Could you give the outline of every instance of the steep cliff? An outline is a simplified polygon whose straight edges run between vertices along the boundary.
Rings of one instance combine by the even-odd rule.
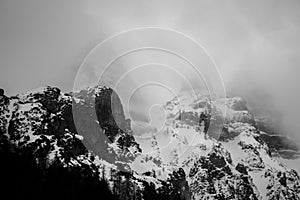
[[[82,197],[86,192],[96,194],[100,189],[107,199],[203,199],[300,199],[300,179],[296,171],[288,168],[276,160],[273,156],[279,147],[273,147],[266,137],[268,133],[261,130],[254,116],[248,111],[246,101],[240,98],[210,98],[206,95],[199,95],[195,99],[189,94],[181,95],[166,103],[165,108],[167,115],[166,124],[160,132],[141,133],[146,137],[139,137],[135,138],[130,126],[130,120],[125,118],[121,101],[111,88],[96,86],[72,93],[62,93],[58,88],[52,87],[42,88],[12,97],[5,96],[4,91],[0,89],[0,150],[4,163],[2,173],[9,172],[10,178],[4,180],[14,186],[11,192],[18,195],[17,191],[22,191],[23,196],[33,196],[46,192],[51,188],[53,194],[64,193],[63,197],[70,198]],[[199,115],[207,109],[212,113],[207,138],[204,134],[204,125],[199,123]],[[24,165],[23,171],[18,165]]]

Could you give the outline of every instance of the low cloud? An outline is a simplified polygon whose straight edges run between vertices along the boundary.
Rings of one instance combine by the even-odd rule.
[[[242,96],[249,100],[249,105],[259,114],[267,114],[276,119],[285,133],[300,140],[298,133],[300,126],[298,114],[300,110],[299,102],[300,94],[300,86],[298,77],[300,60],[299,54],[300,50],[299,40],[300,30],[300,2],[295,0],[287,1],[241,1],[237,0],[227,1],[183,1],[179,3],[172,1],[99,1],[78,2],[74,1],[39,3],[33,0],[28,0],[23,6],[13,1],[2,1],[0,8],[0,23],[1,27],[0,40],[0,63],[1,67],[0,80],[1,87],[5,88],[8,94],[15,94],[44,85],[57,85],[65,91],[71,91],[76,72],[82,60],[92,46],[109,36],[128,29],[145,26],[158,26],[178,30],[189,35],[203,45],[210,54],[220,69],[229,95]]]

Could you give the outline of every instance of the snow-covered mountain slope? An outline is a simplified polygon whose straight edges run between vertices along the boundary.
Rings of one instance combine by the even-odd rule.
[[[78,91],[73,94],[64,94],[57,88],[47,87],[12,97],[7,97],[1,93],[0,98],[0,114],[1,146],[0,150],[6,148],[14,151],[27,152],[32,155],[36,163],[44,169],[58,165],[68,169],[77,167],[82,168],[87,168],[96,173],[99,178],[106,181],[114,195],[121,199],[250,199],[300,199],[300,180],[297,172],[284,166],[272,157],[272,150],[261,136],[267,133],[260,131],[253,115],[249,112],[245,101],[240,98],[215,98],[211,99],[206,95],[197,94],[196,99],[190,93],[186,93],[166,103],[164,107],[167,118],[164,128],[157,132],[137,133],[138,137],[134,137],[129,120],[125,118],[122,105],[118,97],[110,88],[99,86]],[[199,125],[199,115],[206,110],[211,113],[210,127],[208,131],[208,137],[204,137],[204,124]]]
[[[295,159],[300,158],[300,149],[299,144],[297,144],[293,138],[288,137],[288,135],[283,134],[283,130],[282,130],[276,126],[278,126],[278,122],[274,122],[270,117],[263,116],[265,117],[259,117],[255,119],[257,127],[263,132],[261,135],[262,139],[267,143],[271,150],[273,156],[277,156],[281,157],[285,159],[290,159],[294,160]]]
[[[13,182],[14,187],[10,188],[14,194],[21,194],[17,197],[29,197],[24,194],[30,193],[30,197],[47,192],[52,189],[53,196],[61,196],[61,192],[68,198],[73,197],[79,200],[85,191],[94,191],[99,187],[100,194],[107,184],[113,194],[105,194],[110,199],[151,199],[156,196],[160,198],[165,195],[165,199],[178,199],[179,195],[174,185],[185,183],[185,176],[176,169],[169,171],[168,176],[164,181],[154,178],[151,173],[138,173],[131,170],[130,165],[140,153],[141,149],[135,141],[130,128],[130,121],[124,118],[123,108],[117,95],[110,88],[99,86],[84,89],[73,94],[66,94],[54,87],[44,87],[20,95],[9,97],[5,96],[2,89],[0,93],[0,152],[6,164],[0,167],[1,175],[17,165],[27,165],[20,172],[12,171],[13,177],[4,180]],[[22,183],[18,176],[13,179],[15,175],[25,176],[28,172],[36,181],[26,180],[26,186],[18,187]],[[69,182],[61,179],[61,177],[70,178]],[[39,189],[37,190],[30,188],[31,184]],[[64,182],[72,185],[63,187]],[[97,176],[102,182],[96,181]],[[88,184],[91,189],[85,188]],[[72,183],[72,179],[78,182]],[[79,189],[73,191],[74,187]],[[89,196],[96,194],[85,194]]]
[[[159,174],[162,174],[160,169],[182,168],[185,172],[191,194],[191,199],[300,199],[300,181],[297,172],[286,167],[273,158],[271,154],[271,150],[262,136],[266,132],[263,132],[258,129],[253,115],[248,111],[246,103],[243,99],[237,98],[209,99],[208,96],[199,96],[193,100],[191,97],[186,94],[169,101],[165,106],[168,118],[164,128],[158,133],[149,133],[149,139],[136,139],[143,151],[147,153],[146,158],[141,165],[146,165],[151,168]],[[203,127],[198,127],[199,115],[206,109],[210,109],[213,114],[211,121],[212,128],[208,130],[209,139],[204,138]]]

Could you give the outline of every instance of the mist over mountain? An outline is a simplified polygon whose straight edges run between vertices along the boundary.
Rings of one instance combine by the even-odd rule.
[[[109,87],[97,86],[72,93],[63,93],[56,87],[45,87],[19,95],[8,97],[1,89],[1,138],[1,151],[2,159],[1,172],[6,178],[0,180],[7,185],[5,191],[16,196],[39,198],[49,191],[54,196],[76,199],[99,194],[107,199],[175,199],[185,200],[190,199],[300,199],[299,185],[300,181],[298,173],[279,162],[279,158],[292,159],[299,156],[299,147],[291,141],[286,142],[287,138],[268,132],[263,121],[257,121],[249,111],[245,100],[239,97],[227,98],[215,98],[210,101],[207,95],[200,95],[194,100],[191,94],[185,93],[167,102],[164,107],[167,117],[165,125],[159,132],[152,130],[143,133],[144,138],[132,132],[130,120],[125,118],[122,105],[117,95]],[[206,137],[204,124],[198,125],[200,114],[206,110],[208,105],[212,110],[211,122]],[[227,107],[227,115],[223,116],[222,108]],[[184,107],[184,111],[179,108]]]
[[[109,1],[101,0],[73,1],[1,0],[0,8],[0,180],[2,187],[1,194],[12,199],[42,199],[49,198],[82,199],[94,198],[119,200],[216,200],[242,199],[251,200],[296,200],[300,199],[300,138],[299,107],[300,89],[299,77],[300,49],[299,41],[300,29],[300,2],[296,0],[283,1],[265,0],[244,1],[234,0],[214,2],[205,0],[195,1],[153,0]]]
[[[184,32],[202,44],[211,55],[220,69],[227,91],[235,96],[244,96],[253,107],[258,107],[276,118],[272,111],[276,109],[281,117],[280,123],[286,134],[297,139],[299,127],[297,116],[300,111],[298,106],[299,88],[298,78],[299,70],[299,52],[298,37],[300,30],[299,2],[295,0],[287,1],[256,1],[246,2],[235,0],[228,2],[193,1],[179,2],[168,1],[162,2],[132,1],[131,3],[115,1],[98,1],[80,2],[76,1],[54,2],[38,2],[31,0],[25,2],[17,1],[1,1],[0,12],[1,35],[0,58],[1,71],[0,76],[0,85],[6,89],[7,94],[12,95],[50,84],[59,86],[64,92],[72,91],[75,76],[80,64],[89,51],[98,43],[112,35],[131,28],[152,26],[168,28]],[[267,93],[263,98],[253,98],[257,94]],[[32,80],[32,74],[38,74],[39,78]],[[262,106],[262,102],[267,102]]]

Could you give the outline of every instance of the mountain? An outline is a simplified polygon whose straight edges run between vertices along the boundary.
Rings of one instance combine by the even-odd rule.
[[[283,158],[288,159],[294,159],[299,158],[300,154],[299,153],[299,145],[291,138],[281,133],[283,132],[273,127],[276,127],[276,125],[270,118],[266,117],[260,117],[255,119],[256,120],[256,124],[259,130],[261,130],[264,132],[261,136],[263,140],[267,143],[270,148],[274,157],[278,155]]]
[[[0,136],[2,165],[0,169],[2,177],[3,190],[13,198],[21,197],[42,198],[46,193],[48,197],[63,197],[67,199],[81,199],[96,195],[104,199],[219,199],[300,199],[300,179],[298,173],[278,162],[274,156],[280,157],[279,150],[287,146],[280,137],[270,143],[271,133],[266,131],[254,116],[248,111],[246,101],[241,98],[217,98],[199,94],[195,97],[189,93],[185,93],[167,102],[164,108],[167,115],[166,123],[162,130],[150,130],[146,133],[139,133],[137,138],[131,129],[131,121],[125,118],[122,104],[117,94],[110,88],[103,86],[95,86],[72,93],[63,93],[56,87],[47,87],[10,97],[5,96],[4,91],[0,90]],[[206,109],[211,113],[210,125],[206,138],[204,134],[204,124],[198,126],[199,117]],[[298,151],[295,145],[293,151]]]
[[[269,147],[265,140],[266,133],[258,129],[254,116],[248,111],[246,103],[243,99],[237,97],[231,98],[213,98],[212,100],[207,96],[203,95],[195,98],[189,94],[185,94],[170,101],[166,104],[166,108],[168,117],[165,128],[162,133],[154,137],[157,145],[151,146],[138,141],[143,149],[147,149],[147,152],[153,152],[155,158],[159,158],[163,165],[172,166],[178,166],[184,169],[191,194],[192,199],[299,199],[299,177],[296,171],[289,169],[277,161],[272,155],[273,148]],[[199,114],[209,107],[212,113],[211,126],[207,133],[212,137],[209,139],[205,139],[203,132],[199,132],[197,126]],[[148,149],[152,147],[152,151]]]

